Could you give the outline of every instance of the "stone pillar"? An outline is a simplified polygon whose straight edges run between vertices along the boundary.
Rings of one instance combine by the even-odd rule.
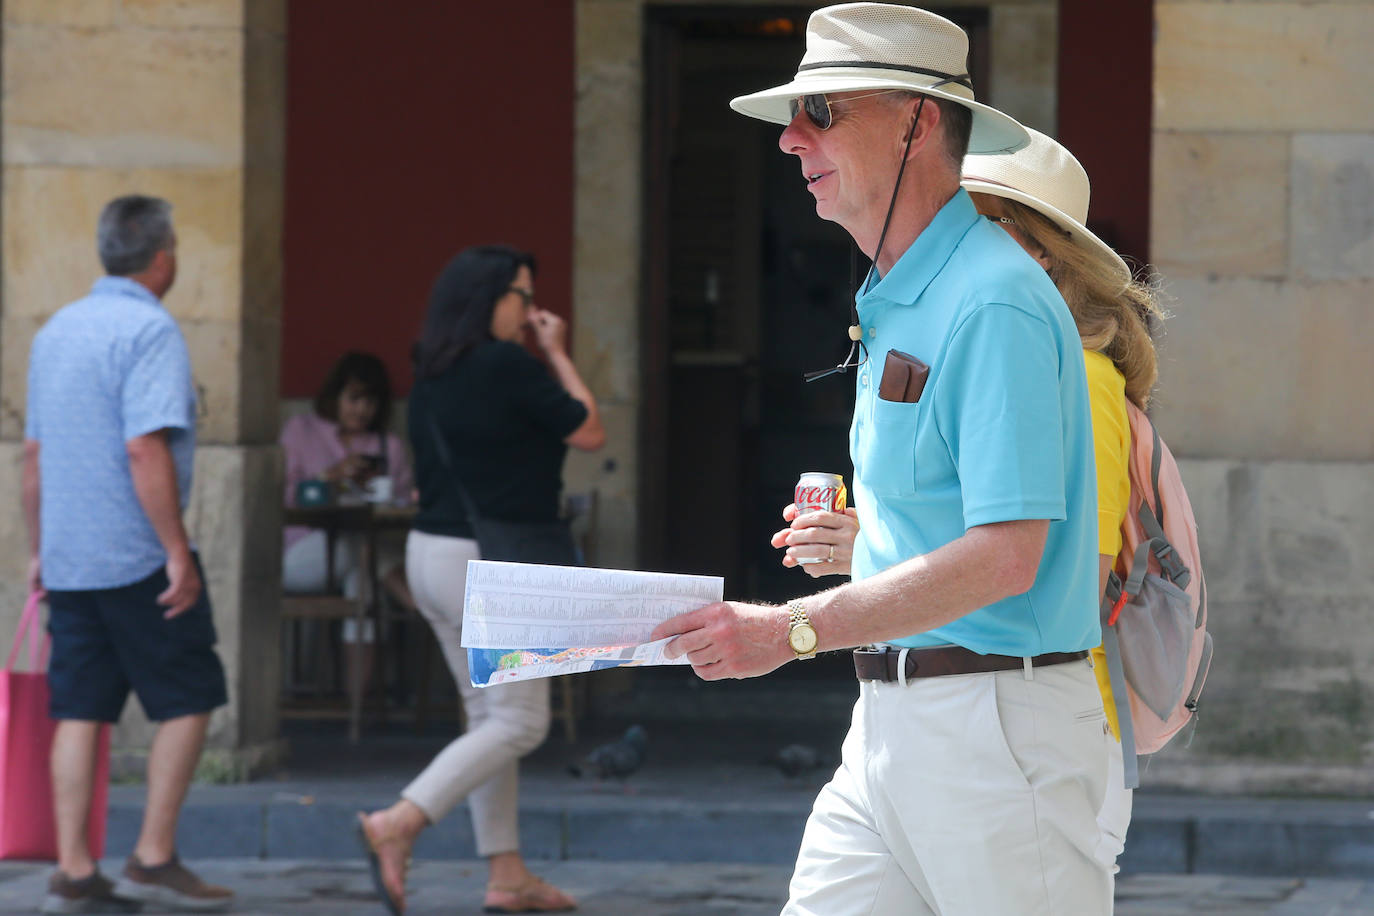
[[[277,748],[280,461],[275,444],[280,327],[285,87],[285,0],[207,0],[191,4],[150,0],[7,0],[3,8],[3,296],[0,307],[0,487],[17,501],[28,351],[34,332],[58,307],[83,294],[101,271],[94,247],[96,217],[107,200],[138,191],[168,198],[178,235],[179,277],[165,303],[187,338],[200,400],[199,441],[188,527],[203,556],[231,701],[213,716],[203,776],[234,777],[272,759]],[[12,509],[0,531],[0,637],[8,643],[22,599],[25,538],[21,516]],[[133,702],[114,737],[118,757],[139,756],[152,731]]]
[[[1374,19],[1366,3],[1158,0],[1156,11],[1152,248],[1173,316],[1163,327],[1156,423],[1182,461],[1201,529],[1217,655],[1192,748],[1172,749],[1153,763],[1149,779],[1224,790],[1371,791],[1374,754],[1374,590],[1370,521],[1374,516],[1374,404],[1368,396],[1374,325],[1374,97],[1359,89],[1374,80]]]

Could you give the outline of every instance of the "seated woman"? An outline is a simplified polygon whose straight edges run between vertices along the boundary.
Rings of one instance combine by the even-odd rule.
[[[320,478],[343,490],[362,490],[373,477],[384,476],[391,478],[391,490],[397,497],[408,497],[413,486],[410,463],[401,439],[387,430],[391,406],[391,387],[385,365],[374,355],[357,351],[345,353],[330,371],[314,400],[313,411],[291,417],[285,424],[279,440],[285,454],[285,505],[294,507],[299,483]],[[304,593],[323,591],[327,585],[326,536],[323,530],[294,526],[285,529],[282,579],[285,592]],[[340,540],[335,546],[335,576],[347,595],[356,593],[356,574],[351,553]],[[387,571],[388,584],[401,568],[399,555],[389,563],[383,558],[381,568]]]

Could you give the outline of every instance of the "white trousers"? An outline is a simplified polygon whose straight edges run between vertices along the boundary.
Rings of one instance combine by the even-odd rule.
[[[1133,802],[1133,790],[1125,788],[1123,751],[1121,742],[1113,740],[1108,742],[1108,775],[1104,802],[1098,816],[1101,835],[1097,854],[1099,859],[1115,876],[1119,871],[1117,859],[1123,851],[1132,814]]]
[[[456,682],[463,703],[467,726],[465,732],[443,749],[415,780],[400,794],[422,809],[432,824],[438,821],[465,797],[469,800],[478,854],[484,857],[518,850],[518,760],[543,742],[550,724],[549,681],[543,678],[483,688],[472,687],[466,653],[460,642],[467,563],[479,557],[476,541],[411,531],[406,542],[406,574],[417,606],[430,624]]]
[[[818,797],[806,827],[783,916],[1105,916],[1113,911],[1110,873],[1096,857],[1110,737],[1092,670],[1086,660],[1034,669],[1029,680],[1022,670],[910,680],[907,684],[863,682],[837,772]]]

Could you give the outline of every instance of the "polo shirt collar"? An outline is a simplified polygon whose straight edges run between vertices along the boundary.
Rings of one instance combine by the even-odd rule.
[[[916,302],[929,284],[941,271],[966,233],[975,225],[980,217],[968,193],[961,188],[937,213],[930,223],[893,266],[887,275],[880,277],[859,299],[860,308],[870,299],[880,299],[891,302],[910,304]],[[878,276],[875,267],[872,276]]]
[[[141,284],[127,277],[107,275],[99,278],[94,282],[91,291],[92,295],[120,295],[142,300],[150,304],[161,306],[161,302],[151,291]]]

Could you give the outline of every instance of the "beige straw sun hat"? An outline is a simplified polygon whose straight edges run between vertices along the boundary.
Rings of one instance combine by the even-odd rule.
[[[1076,158],[1059,143],[1038,131],[1027,129],[1031,141],[1026,147],[1013,153],[993,155],[971,155],[964,160],[961,184],[968,192],[979,192],[1019,202],[1045,216],[1066,232],[1074,242],[1088,247],[1117,267],[1125,284],[1131,279],[1131,272],[1124,260],[1108,245],[1085,227],[1090,197],[1090,183],[1086,172]]]
[[[967,69],[968,37],[954,22],[924,10],[891,4],[866,2],[840,4],[815,11],[808,20],[805,53],[795,76],[789,83],[733,99],[730,107],[744,115],[780,124],[791,123],[790,101],[804,95],[862,90],[901,89],[949,100],[970,109],[973,119],[969,152],[992,153],[1016,150],[1027,143],[1026,130],[1013,118],[976,101]]]

